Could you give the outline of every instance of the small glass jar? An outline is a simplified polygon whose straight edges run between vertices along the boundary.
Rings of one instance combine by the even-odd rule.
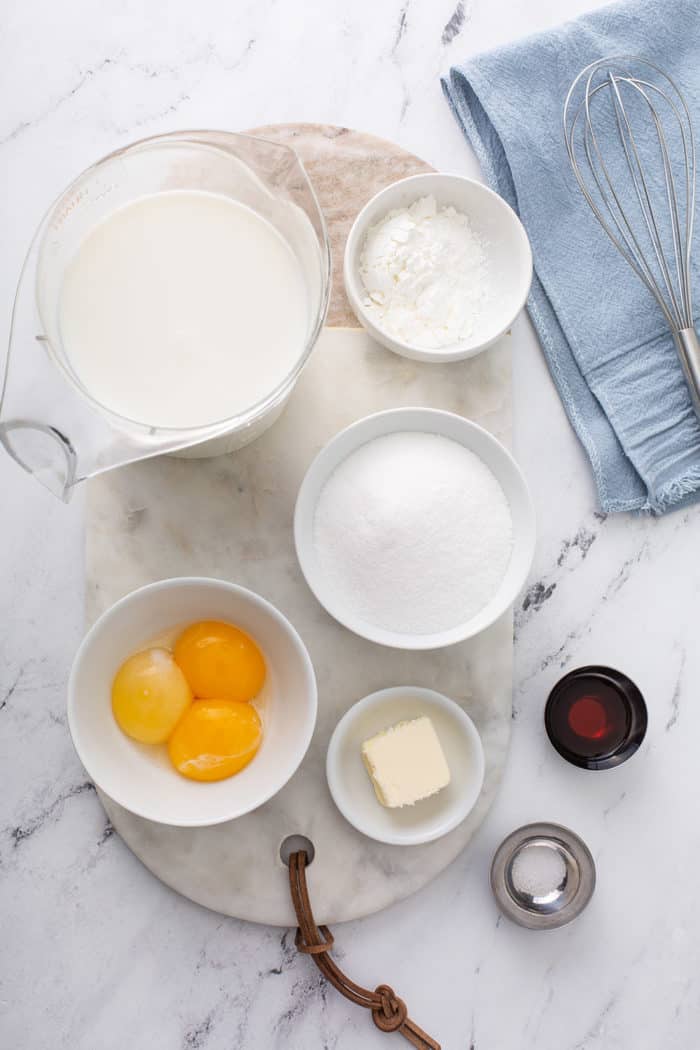
[[[550,741],[561,756],[578,767],[593,770],[607,769],[622,764],[637,751],[646,733],[648,719],[646,705],[639,689],[626,675],[609,667],[587,666],[572,671],[560,680],[551,691],[545,707],[545,725]]]

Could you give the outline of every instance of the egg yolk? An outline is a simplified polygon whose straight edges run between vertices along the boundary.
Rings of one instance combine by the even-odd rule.
[[[168,743],[169,756],[176,769],[185,777],[199,781],[216,781],[235,775],[250,762],[258,750],[262,739],[262,723],[256,710],[250,703],[215,698],[194,701],[176,727]]]
[[[154,648],[134,654],[123,663],[116,674],[112,687],[112,707],[116,721],[125,734],[140,742],[149,743],[161,743],[167,739],[192,701],[192,693],[185,676],[170,652],[162,648]]]
[[[184,674],[196,698],[207,699],[223,699],[243,702],[252,700],[261,690],[265,680],[266,670],[263,656],[255,642],[244,632],[228,623],[213,621],[204,621],[190,625],[178,638],[174,647],[174,659]]]

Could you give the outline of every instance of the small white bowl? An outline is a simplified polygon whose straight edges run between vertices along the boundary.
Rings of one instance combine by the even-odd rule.
[[[456,702],[433,690],[410,686],[389,688],[376,692],[355,703],[339,722],[331,738],[327,753],[326,770],[329,789],[336,805],[345,818],[360,832],[377,841],[399,845],[415,845],[435,840],[457,827],[469,814],[478,800],[483,785],[485,762],[480,736],[472,720]],[[379,803],[361,756],[361,745],[365,740],[400,721],[413,719],[424,714],[431,719],[443,749],[451,774],[451,783],[440,792],[411,806],[389,809]]]
[[[75,656],[68,687],[68,721],[76,751],[90,778],[113,800],[136,815],[155,822],[184,827],[211,825],[227,821],[254,810],[278,792],[296,771],[307,750],[315,725],[317,706],[316,680],[308,651],[290,622],[266,600],[244,588],[221,580],[197,577],[168,579],[142,587],[123,598],[103,614],[86,635]],[[117,669],[126,658],[165,631],[203,619],[227,620],[250,634],[260,646],[266,660],[267,677],[262,696],[263,743],[252,762],[234,777],[208,784],[185,779],[171,765],[164,746],[142,745],[128,738],[117,725],[111,707],[111,685]]]
[[[481,183],[463,176],[443,173],[425,173],[397,181],[375,195],[357,216],[347,240],[344,256],[344,284],[349,301],[359,321],[374,338],[387,348],[404,357],[434,363],[462,360],[478,354],[496,341],[510,328],[526,301],[532,280],[532,254],[527,234],[518,217],[504,199]],[[474,232],[482,238],[486,247],[489,292],[469,340],[438,349],[428,349],[399,340],[379,327],[364,306],[366,291],[359,270],[359,262],[368,229],[391,211],[409,206],[426,195],[433,195],[439,207],[451,206],[466,215]]]
[[[337,434],[320,452],[309,467],[299,491],[295,508],[294,531],[297,556],[308,585],[325,610],[345,627],[362,637],[379,644],[401,649],[420,650],[437,649],[466,640],[489,627],[511,606],[527,579],[535,550],[535,519],[533,503],[525,480],[515,460],[499,441],[478,425],[456,414],[428,408],[417,407],[392,409],[363,418]],[[513,530],[513,547],[509,564],[500,586],[488,604],[472,618],[447,630],[428,634],[407,634],[387,630],[360,618],[342,605],[319,566],[313,540],[315,512],[321,491],[338,465],[357,449],[372,440],[386,434],[413,431],[442,435],[456,441],[480,457],[501,485],[510,508]]]

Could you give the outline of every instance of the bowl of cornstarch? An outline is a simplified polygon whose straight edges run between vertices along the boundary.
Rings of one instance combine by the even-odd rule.
[[[348,299],[359,321],[379,343],[402,356],[429,362],[444,362],[468,358],[484,350],[507,332],[525,303],[532,279],[532,257],[528,237],[517,215],[499,195],[477,181],[458,175],[427,173],[400,180],[380,191],[359,214],[347,239],[344,260],[344,281]]]
[[[457,414],[419,407],[394,409],[368,416],[337,434],[314,459],[301,486],[296,503],[294,529],[297,556],[306,581],[320,604],[342,625],[370,641],[399,649],[424,650],[441,648],[467,639],[486,629],[510,607],[526,581],[534,553],[535,520],[532,502],[523,474],[508,451],[487,431]]]

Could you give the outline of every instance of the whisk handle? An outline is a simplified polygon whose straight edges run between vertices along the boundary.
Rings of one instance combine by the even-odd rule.
[[[700,340],[694,328],[686,328],[674,333],[674,339],[687,384],[689,389],[696,414],[700,417]]]

